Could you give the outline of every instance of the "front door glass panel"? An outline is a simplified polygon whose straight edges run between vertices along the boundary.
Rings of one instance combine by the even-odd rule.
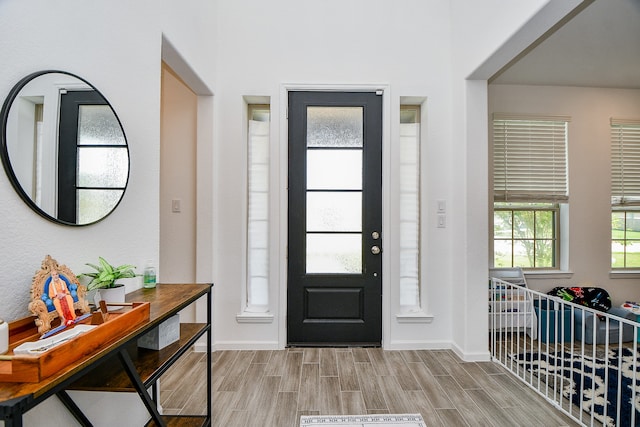
[[[307,179],[306,196],[307,206],[306,229],[306,273],[311,274],[317,273],[328,274],[362,274],[363,269],[362,248],[362,238],[363,142],[363,107],[324,107],[310,106],[307,109]]]

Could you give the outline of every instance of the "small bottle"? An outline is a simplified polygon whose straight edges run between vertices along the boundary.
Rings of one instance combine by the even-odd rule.
[[[153,266],[153,260],[148,260],[147,264],[144,270],[143,277],[143,288],[156,288],[156,272]]]

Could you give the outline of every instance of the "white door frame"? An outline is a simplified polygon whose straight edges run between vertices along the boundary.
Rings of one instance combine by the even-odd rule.
[[[276,257],[277,269],[277,277],[270,283],[278,283],[278,344],[280,348],[285,348],[287,341],[286,319],[287,313],[287,270],[288,212],[288,191],[287,187],[288,167],[288,91],[367,92],[383,91],[382,146],[382,198],[383,202],[382,221],[382,233],[383,239],[390,228],[390,206],[385,195],[389,193],[390,188],[391,144],[390,132],[391,102],[389,84],[385,83],[345,84],[322,84],[282,83],[280,91],[279,135],[276,153],[279,165],[274,168],[280,173],[276,181],[277,190],[273,189],[277,199],[275,204],[278,208],[278,215],[272,216],[279,219],[277,225],[278,231],[272,235],[278,236],[278,252],[280,256]],[[382,347],[386,347],[389,336],[391,321],[390,298],[390,251],[382,251],[382,259],[383,267],[382,284],[383,293],[382,302]]]

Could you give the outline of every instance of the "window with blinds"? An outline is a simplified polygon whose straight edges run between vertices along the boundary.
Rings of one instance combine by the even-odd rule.
[[[611,175],[612,187],[611,192],[612,202],[612,206],[633,205],[640,206],[640,120],[615,119],[611,118]]]
[[[569,119],[565,117],[515,116],[495,113],[493,121],[493,169],[494,201],[505,202],[563,202],[568,200],[567,169],[567,131]]]
[[[637,270],[640,266],[640,120],[612,118],[610,123],[611,155],[611,202],[612,206],[611,219],[611,265],[613,269],[632,269]]]

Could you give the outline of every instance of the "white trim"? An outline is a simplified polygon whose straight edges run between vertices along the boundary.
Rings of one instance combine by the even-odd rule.
[[[609,278],[614,279],[640,278],[640,270],[635,269],[627,270],[621,269],[619,270],[611,270],[609,273]]]
[[[396,314],[396,318],[398,323],[432,323],[434,319],[434,315],[430,314],[425,314],[427,313],[420,311],[422,312],[410,313]]]
[[[430,341],[408,340],[395,340],[389,342],[385,350],[450,350],[454,347],[451,341]]]
[[[617,126],[624,125],[636,126],[640,125],[640,119],[634,118],[617,118],[611,117],[610,120],[610,126],[619,125]]]
[[[273,323],[274,315],[270,313],[253,313],[245,311],[236,315],[236,321],[239,323]]]
[[[213,351],[230,350],[246,350],[250,351],[265,350],[281,350],[285,347],[280,347],[278,341],[219,341],[214,343]]]
[[[214,216],[213,201],[214,185],[213,172],[215,168],[214,147],[214,93],[200,78],[197,73],[172,44],[163,33],[161,47],[161,58],[178,76],[197,97],[196,150],[198,154],[196,158],[196,192],[197,196],[196,211],[196,263],[195,270],[196,281],[200,283],[213,283],[213,268],[212,263],[214,251]],[[204,295],[195,302],[195,321],[200,322],[213,322],[215,302],[214,297],[215,286],[211,291],[211,310],[208,314],[207,320],[207,299]],[[206,337],[201,337],[194,346],[206,352]],[[214,342],[214,328],[211,324],[210,340]]]
[[[342,84],[338,83],[288,83],[280,84],[280,102],[279,117],[280,121],[279,158],[280,165],[272,164],[273,168],[280,170],[278,191],[280,214],[280,229],[274,236],[279,236],[280,289],[279,308],[278,312],[280,320],[278,325],[280,349],[287,345],[287,332],[286,328],[287,310],[287,215],[281,214],[288,211],[287,195],[288,159],[288,91],[359,92],[373,92],[383,90],[382,123],[382,168],[383,180],[382,184],[383,216],[382,232],[383,240],[386,231],[390,230],[390,203],[385,203],[386,197],[390,190],[391,117],[391,93],[389,83]],[[382,258],[383,269],[382,280],[383,293],[382,300],[382,347],[386,348],[389,343],[391,327],[390,280],[390,251],[382,251]]]
[[[461,359],[465,362],[485,362],[491,360],[491,356],[489,351],[477,352],[470,352],[464,353],[459,347],[454,345],[451,350]]]
[[[492,115],[494,120],[511,120],[534,121],[550,121],[567,122],[567,123],[571,122],[571,116],[561,115],[551,115],[529,114],[522,114],[502,113],[496,112]]]

